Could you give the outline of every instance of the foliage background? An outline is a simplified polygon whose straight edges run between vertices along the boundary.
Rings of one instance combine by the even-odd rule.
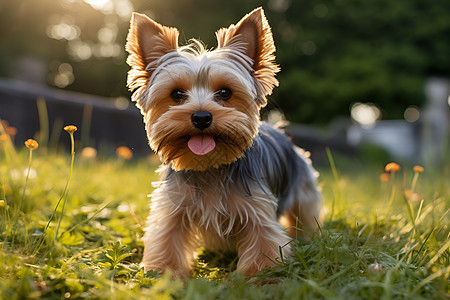
[[[0,76],[16,77],[19,72],[21,57],[34,57],[45,65],[45,82],[62,88],[110,97],[130,97],[125,85],[128,67],[125,63],[126,55],[124,47],[130,11],[144,12],[164,25],[175,26],[181,30],[180,42],[199,37],[210,48],[215,47],[214,31],[235,22],[257,6],[263,6],[273,30],[277,47],[277,60],[282,69],[279,78],[281,84],[272,97],[274,103],[286,113],[288,119],[296,122],[324,124],[336,116],[347,115],[351,104],[358,101],[377,103],[382,109],[385,118],[402,118],[404,110],[410,105],[420,106],[424,102],[423,86],[425,79],[431,76],[450,77],[450,2],[445,0],[424,1],[420,0],[267,0],[263,1],[245,0],[212,1],[208,0],[61,0],[3,0],[0,4]],[[74,35],[56,40],[49,32],[54,24],[66,24],[65,30],[75,30]],[[57,78],[66,80],[59,83]]]

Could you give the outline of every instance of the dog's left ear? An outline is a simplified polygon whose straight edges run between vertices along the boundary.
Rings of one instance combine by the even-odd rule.
[[[270,95],[274,87],[278,85],[278,81],[275,76],[279,69],[275,62],[275,55],[274,57],[275,47],[271,29],[265,16],[263,9],[259,7],[242,18],[236,25],[232,25],[228,28],[223,28],[216,32],[218,44],[218,49],[232,49],[245,56],[243,60],[239,58],[240,62],[246,61],[245,57],[250,58],[251,61],[250,66],[253,77],[256,79],[258,93],[256,101],[262,106],[267,105],[266,95]]]

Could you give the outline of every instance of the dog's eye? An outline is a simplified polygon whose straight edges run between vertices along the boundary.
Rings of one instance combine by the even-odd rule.
[[[176,90],[172,91],[170,95],[172,99],[176,102],[179,102],[185,100],[186,98],[187,97],[185,92],[179,89],[174,89]]]
[[[215,94],[216,101],[217,100],[227,100],[231,97],[232,93],[232,91],[228,88],[222,88],[218,90],[217,90]]]

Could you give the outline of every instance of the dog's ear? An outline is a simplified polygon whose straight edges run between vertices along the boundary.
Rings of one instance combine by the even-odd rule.
[[[218,49],[231,49],[251,59],[250,66],[252,74],[256,80],[258,89],[258,95],[256,100],[263,107],[267,102],[265,96],[271,94],[274,86],[278,86],[278,81],[275,76],[279,69],[275,62],[275,55],[274,57],[275,47],[271,29],[261,7],[254,10],[242,18],[236,25],[232,25],[228,28],[223,28],[216,32],[218,44]],[[246,59],[238,58],[242,63]]]
[[[127,37],[127,42],[125,48],[129,54],[127,61],[131,68],[128,74],[127,85],[131,91],[146,86],[153,70],[155,67],[154,63],[162,56],[170,52],[178,50],[178,37],[179,33],[177,29],[163,26],[154,21],[143,14],[133,13],[130,23],[130,28]],[[145,107],[144,103],[140,103],[146,100],[143,94],[144,90],[140,89],[133,94],[132,100],[137,102],[141,109]]]

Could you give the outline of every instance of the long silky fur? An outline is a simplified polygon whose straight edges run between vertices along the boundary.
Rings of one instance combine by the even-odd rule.
[[[178,30],[160,25],[142,14],[133,14],[126,47],[130,55],[127,61],[131,68],[128,75],[128,87],[134,91],[132,98],[143,115],[150,147],[158,154],[163,163],[159,171],[162,179],[154,184],[155,189],[151,196],[150,214],[146,223],[142,264],[145,269],[171,270],[174,278],[188,277],[195,250],[200,243],[211,249],[237,250],[239,258],[237,269],[247,274],[254,274],[272,264],[280,255],[279,247],[284,247],[283,254],[288,255],[290,251],[289,241],[299,233],[296,227],[313,229],[319,216],[321,197],[316,184],[316,177],[309,161],[281,131],[259,121],[259,109],[267,104],[266,97],[278,83],[275,76],[279,69],[274,60],[275,48],[270,27],[260,7],[242,18],[240,22],[216,33],[218,48],[209,52],[200,42],[193,40],[188,46],[178,47]],[[200,134],[214,136],[216,146],[213,150],[202,156],[194,154],[186,145],[189,138]],[[199,111],[208,111],[214,120],[209,127],[200,130],[191,123],[192,114]],[[221,88],[232,89],[232,96],[222,101],[214,95]],[[183,102],[172,99],[171,92],[180,88],[186,93]]]
[[[173,171],[170,166],[162,166],[160,170],[163,178],[161,183],[164,190],[165,186],[162,182],[174,181],[189,188],[191,193],[186,194],[180,199],[178,194],[174,197],[167,193],[173,204],[177,203],[176,210],[181,207],[202,210],[200,226],[213,227],[218,235],[224,236],[232,231],[227,227],[226,231],[217,222],[216,214],[231,217],[229,226],[233,226],[235,216],[228,216],[230,211],[228,206],[234,201],[229,195],[237,193],[245,198],[261,201],[274,208],[274,217],[278,218],[292,205],[297,191],[309,188],[314,192],[318,190],[308,185],[316,184],[316,176],[309,159],[303,156],[301,152],[296,150],[291,141],[280,131],[265,123],[261,123],[258,134],[254,139],[252,147],[244,153],[243,157],[234,163],[216,169],[212,168],[205,171]],[[242,211],[237,220],[240,224],[247,224],[249,216],[247,212],[252,210],[252,208]],[[214,186],[214,200],[208,199],[206,192],[209,186]],[[320,198],[319,194],[311,193],[310,198]],[[159,187],[154,193],[160,193]],[[209,209],[208,214],[204,209]]]
[[[315,216],[318,220],[321,197],[316,185],[316,175],[308,159],[295,149],[291,142],[283,133],[267,124],[262,123],[251,147],[241,158],[232,164],[205,171],[173,171],[169,165],[160,167],[162,180],[155,185],[156,189],[152,194],[151,215],[148,221],[144,239],[148,248],[156,247],[153,243],[159,239],[154,234],[168,222],[168,216],[177,216],[178,228],[183,230],[190,237],[184,247],[192,251],[200,242],[213,249],[241,249],[239,268],[247,269],[254,264],[262,264],[261,260],[255,259],[256,242],[260,237],[274,231],[271,237],[273,242],[281,246],[287,244],[290,238],[277,221],[280,216],[287,212],[299,215],[298,210],[303,206],[308,208],[305,213],[309,216],[304,225],[312,227]],[[246,240],[239,242],[237,238],[244,231],[250,231]],[[284,248],[284,254],[289,254],[289,245]],[[144,254],[144,264],[148,257]],[[259,270],[259,266],[254,265],[255,270]],[[269,247],[266,245],[258,245],[262,247]],[[274,251],[273,248],[266,251]]]

